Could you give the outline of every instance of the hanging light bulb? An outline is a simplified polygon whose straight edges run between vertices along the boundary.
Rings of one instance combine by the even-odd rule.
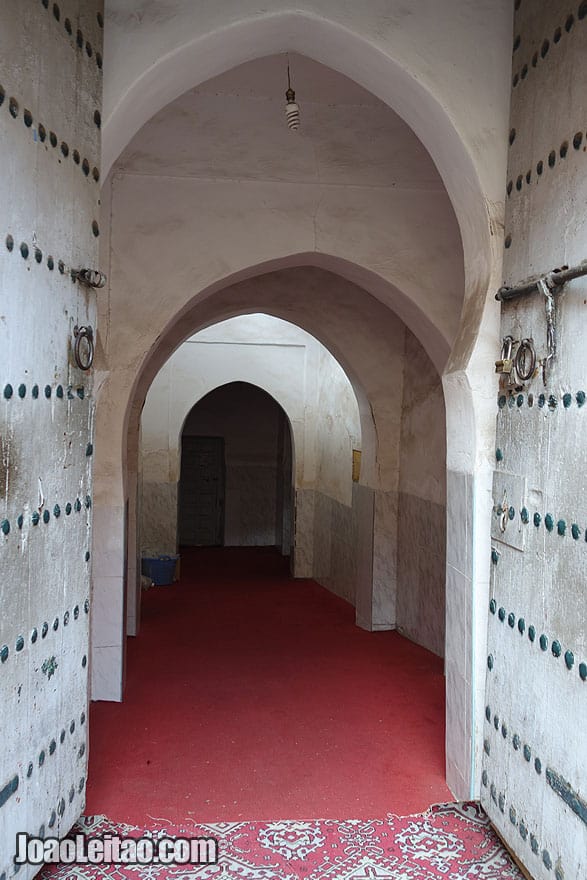
[[[286,102],[285,111],[287,123],[290,130],[295,131],[299,129],[300,125],[300,110],[298,105],[295,100],[295,92],[291,87],[289,61],[288,63],[287,69],[288,75],[288,88],[286,92]]]

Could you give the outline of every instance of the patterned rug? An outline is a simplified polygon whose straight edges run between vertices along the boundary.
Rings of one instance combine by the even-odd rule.
[[[69,878],[90,878],[94,880],[220,880],[436,880],[524,880],[493,831],[483,810],[476,802],[433,806],[424,814],[404,817],[392,816],[375,820],[323,820],[221,823],[196,825],[188,822],[173,826],[159,821],[152,829],[116,824],[103,817],[84,817],[71,833],[94,835],[116,834],[128,837],[197,836],[218,838],[220,860],[214,865],[46,866],[38,877],[42,880],[65,880]]]

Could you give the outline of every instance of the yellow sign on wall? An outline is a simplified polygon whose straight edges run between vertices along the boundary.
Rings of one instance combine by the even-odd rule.
[[[358,482],[360,477],[361,457],[361,451],[359,450],[353,449],[352,456],[352,479],[354,482]]]

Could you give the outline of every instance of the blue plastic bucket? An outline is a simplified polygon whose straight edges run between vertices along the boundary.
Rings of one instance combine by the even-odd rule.
[[[179,556],[175,555],[160,555],[157,557],[142,557],[141,564],[141,569],[142,573],[151,579],[155,585],[167,585],[172,584],[176,565]]]

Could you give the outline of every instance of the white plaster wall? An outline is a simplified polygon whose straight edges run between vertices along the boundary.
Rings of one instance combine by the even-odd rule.
[[[324,347],[320,345],[317,369],[317,382],[316,427],[318,452],[317,475],[316,485],[320,491],[350,507],[352,501],[352,449],[361,450],[361,436],[358,406],[352,387],[341,366]]]
[[[446,507],[446,438],[444,398],[440,376],[414,336],[407,332],[405,347],[398,513],[398,568],[397,627],[400,632],[437,654],[444,656],[445,621]]]

